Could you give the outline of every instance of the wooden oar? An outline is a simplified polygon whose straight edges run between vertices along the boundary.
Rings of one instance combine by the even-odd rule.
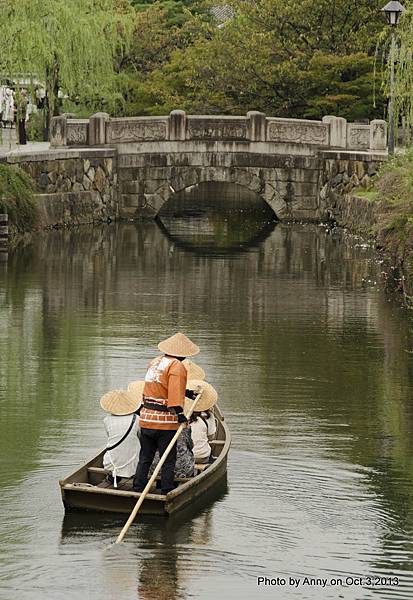
[[[132,512],[115,542],[117,544],[121,543],[129,528],[136,516],[144,500],[146,495],[154,482],[173,446],[177,440],[181,432],[186,425],[186,423],[182,423],[179,427],[166,449],[160,458],[160,460],[146,486],[143,491]],[[202,393],[202,389],[198,394],[193,402],[187,415],[186,416],[188,420],[194,411],[197,403],[201,397]]]

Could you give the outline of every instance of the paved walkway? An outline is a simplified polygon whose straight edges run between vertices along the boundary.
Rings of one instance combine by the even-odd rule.
[[[23,153],[34,153],[44,151],[50,148],[49,142],[29,142],[25,145],[21,145],[17,144],[16,129],[2,128],[0,131],[0,156],[9,155],[13,155]]]

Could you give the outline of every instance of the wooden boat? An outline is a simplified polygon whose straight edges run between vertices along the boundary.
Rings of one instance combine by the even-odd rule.
[[[75,509],[101,511],[130,514],[141,494],[134,492],[132,486],[132,478],[121,481],[116,489],[106,481],[107,472],[103,467],[103,456],[106,450],[102,450],[98,455],[73,473],[59,482],[64,506],[66,510]],[[227,457],[230,445],[230,433],[220,409],[215,405],[214,412],[217,422],[217,431],[215,439],[211,442],[212,454],[215,458],[213,463],[196,465],[196,474],[193,478],[177,479],[178,487],[167,495],[163,494],[153,486],[146,496],[140,511],[141,514],[160,515],[170,515],[204,495],[213,486],[219,482],[226,476],[227,462]]]

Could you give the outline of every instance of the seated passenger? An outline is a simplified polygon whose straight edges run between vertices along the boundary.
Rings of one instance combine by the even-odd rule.
[[[190,380],[187,385],[188,389],[192,390],[199,386],[202,390],[202,396],[196,405],[195,411],[190,418],[190,425],[192,438],[194,446],[193,451],[196,463],[209,463],[211,455],[211,447],[209,443],[214,437],[216,433],[216,425],[215,418],[211,410],[217,401],[218,395],[215,389],[208,382],[197,380]]]
[[[175,478],[186,478],[193,477],[195,473],[194,467],[195,463],[194,455],[192,450],[193,446],[193,442],[191,436],[191,430],[189,426],[186,426],[180,434],[176,443],[176,447],[177,453],[174,474]],[[159,461],[159,453],[157,450],[150,469],[150,474],[152,474]]]
[[[108,479],[116,487],[122,479],[132,477],[135,473],[138,461],[140,447],[139,438],[139,420],[136,413],[141,403],[144,381],[134,382],[134,386],[141,384],[141,392],[136,391],[116,390],[109,392],[102,397],[100,401],[102,409],[109,413],[104,419],[104,425],[108,437],[106,451],[103,458],[103,467],[110,472]]]
[[[187,358],[182,361],[182,363],[185,367],[187,371],[187,381],[194,379],[201,380],[205,380],[205,372],[202,367],[201,367],[193,361]]]

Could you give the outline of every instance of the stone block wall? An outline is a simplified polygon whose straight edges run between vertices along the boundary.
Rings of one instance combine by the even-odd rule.
[[[42,224],[46,226],[100,222],[117,218],[118,214],[117,189],[117,160],[116,153],[107,150],[101,151],[90,151],[86,153],[66,151],[50,151],[37,154],[16,154],[8,156],[7,163],[16,164],[28,173],[36,183],[37,191],[36,198],[41,214]]]
[[[360,188],[368,189],[372,179],[385,159],[382,155],[377,155],[360,152],[356,154],[335,152],[321,152],[322,168],[320,172],[319,193],[319,204],[322,212],[328,218],[334,218],[340,225],[355,228],[349,213],[349,206],[348,197],[352,197],[355,189]],[[371,205],[366,199],[366,207]],[[363,201],[358,204],[364,206]]]
[[[373,202],[366,198],[358,196],[350,192],[350,193],[336,196],[334,206],[334,220],[338,226],[346,228],[353,232],[365,235],[372,234],[374,227],[377,223],[379,211],[379,203]]]

